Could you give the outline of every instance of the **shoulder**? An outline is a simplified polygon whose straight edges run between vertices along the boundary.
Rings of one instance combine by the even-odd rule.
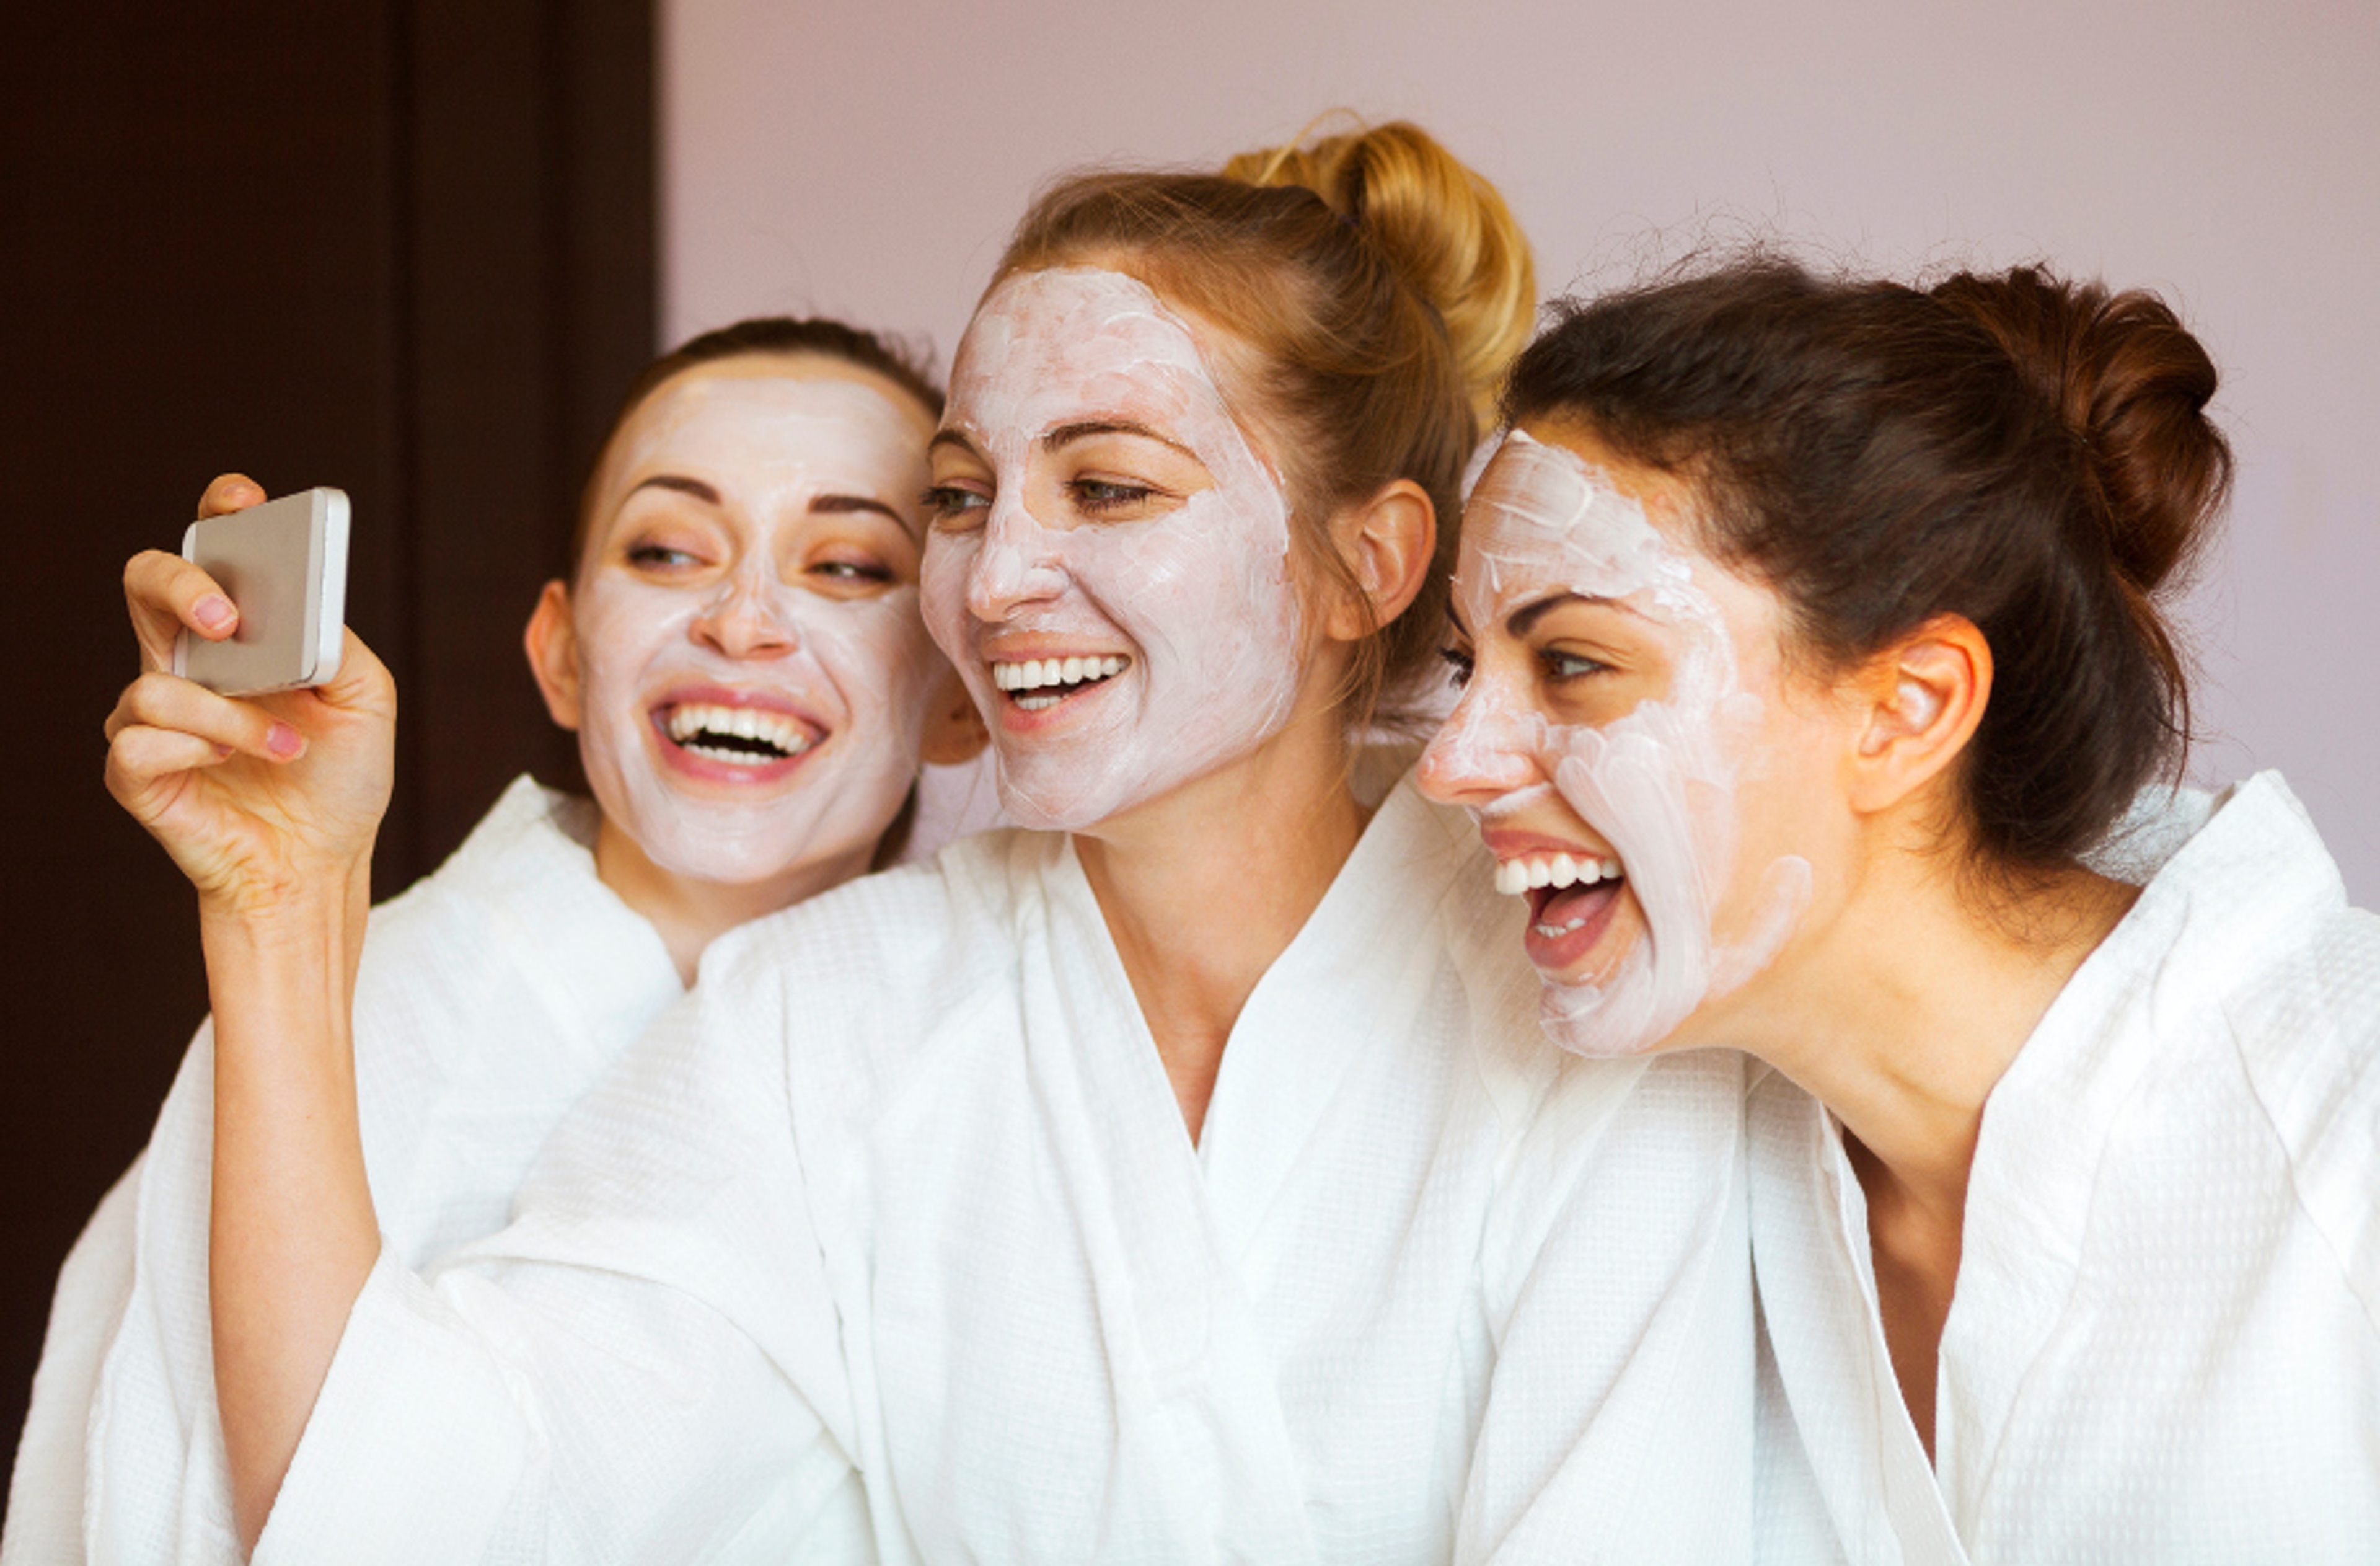
[[[2380,1325],[2380,916],[2348,905],[2341,880],[2301,806],[2274,773],[2241,783],[2218,810],[2206,836],[2228,820],[2221,878],[2242,886],[2251,876],[2262,884],[2201,917],[2225,927],[2219,939],[2239,953],[2230,965],[2211,956],[2200,969],[2220,973],[2198,1014],[2152,1019],[2158,1029],[2204,1030],[2209,1045],[2235,1060],[2257,1121],[2268,1127],[2286,1162],[2297,1202],[2339,1256],[2367,1312]]]
[[[911,1033],[960,1003],[969,992],[1014,972],[1016,919],[1063,853],[1062,836],[1004,829],[960,840],[924,861],[867,876],[722,935],[703,956],[695,994],[704,1016],[784,1035],[791,1027],[810,1038],[851,1040],[854,1047],[893,1032]]]
[[[2263,1118],[2280,1145],[2299,1204],[2338,1256],[2368,1315],[2380,1328],[2380,916],[2340,906],[2313,923],[2303,940],[2277,955],[2256,978],[2223,997],[2224,1033]]]

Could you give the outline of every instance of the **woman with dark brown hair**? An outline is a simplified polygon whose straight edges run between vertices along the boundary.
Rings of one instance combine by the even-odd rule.
[[[2229,452],[2204,413],[2216,376],[2205,351],[2154,296],[2066,283],[2033,267],[1917,287],[1829,281],[1758,261],[1575,306],[1522,358],[1505,397],[1514,431],[1482,478],[1468,514],[1450,653],[1466,689],[1422,768],[1430,793],[1473,808],[1506,889],[1525,895],[1548,1028],[1575,1050],[1609,1055],[1731,1047],[1766,1062],[1750,1094],[1755,1269],[1766,1331],[1763,1479],[1781,1531],[1791,1497],[1857,1560],[2371,1560],[2380,1537],[2380,920],[2354,909],[2297,801],[2267,772],[2205,800],[2167,791],[2188,742],[2186,684],[2161,600],[2204,541],[2228,488]]]
[[[217,1269],[224,1422],[259,1560],[690,1559],[1421,1561],[1552,1548],[1740,1557],[1749,1547],[1753,1333],[1742,1226],[1740,1065],[1569,1062],[1534,1037],[1530,986],[1463,819],[1419,798],[1404,755],[1364,749],[1433,667],[1460,477],[1533,305],[1527,249],[1493,189],[1416,127],[1391,124],[1237,163],[1228,175],[1097,174],[1060,183],[1027,215],[963,339],[931,456],[924,616],[989,724],[1006,812],[1037,830],[991,833],[812,902],[713,947],[699,987],[558,1130],[505,1232],[426,1280],[374,1248],[352,1167],[312,1129],[340,1123],[336,1037],[254,1034],[237,1046],[259,1090],[218,1135],[218,1199],[281,1244],[292,1265]],[[320,951],[301,942],[291,992],[316,995]],[[1555,1512],[1592,1519],[1593,1538],[1548,1537]]]

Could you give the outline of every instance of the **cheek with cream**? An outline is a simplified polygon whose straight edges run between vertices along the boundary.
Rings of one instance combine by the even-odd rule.
[[[707,376],[698,372],[664,388],[621,433],[604,481],[624,495],[647,473],[696,476],[729,501],[713,538],[728,559],[698,585],[643,575],[605,555],[591,562],[572,597],[580,686],[580,756],[602,809],[660,868],[698,880],[747,885],[827,866],[845,874],[862,868],[917,773],[925,713],[938,663],[911,584],[847,599],[815,590],[783,558],[786,532],[802,527],[815,493],[895,497],[905,508],[923,483],[921,424],[875,387],[847,379]],[[615,511],[614,532],[640,526],[637,511]]]
[[[1708,998],[1732,989],[1774,957],[1810,897],[1811,867],[1796,856],[1744,856],[1741,790],[1759,780],[1764,703],[1742,687],[1741,649],[1755,639],[1721,601],[1715,565],[1669,542],[1636,502],[1572,452],[1514,431],[1483,476],[1469,504],[1455,598],[1464,624],[1484,640],[1520,609],[1563,593],[1622,605],[1654,629],[1667,663],[1667,688],[1599,722],[1561,722],[1522,677],[1475,675],[1425,760],[1425,777],[1474,781],[1466,795],[1500,859],[1499,886],[1533,898],[1530,952],[1544,977],[1543,1023],[1555,1041],[1579,1053],[1613,1057],[1653,1048]]]
[[[1062,268],[1019,274],[1000,285],[975,316],[957,352],[946,427],[965,433],[991,467],[995,484],[978,527],[932,532],[924,564],[926,619],[990,720],[1003,807],[1024,825],[1083,829],[1250,753],[1286,723],[1301,689],[1301,618],[1290,566],[1289,508],[1281,485],[1232,417],[1195,329],[1135,279],[1102,269]],[[1195,455],[1213,482],[1160,516],[1112,523],[1062,515],[1062,490],[1032,482],[1037,451],[1052,432],[1087,424],[1125,424],[1154,431]]]

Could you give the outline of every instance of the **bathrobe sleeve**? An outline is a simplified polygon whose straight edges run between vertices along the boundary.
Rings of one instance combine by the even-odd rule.
[[[255,1557],[257,1562],[594,1561],[783,1560],[872,1560],[836,1311],[825,1279],[786,1105],[786,965],[775,945],[746,941],[753,927],[714,944],[697,991],[663,1018],[562,1125],[521,1193],[512,1227],[415,1276],[383,1255],[358,1300]]]
[[[1750,1560],[1753,1550],[1754,1327],[1743,1165],[1742,1058],[1730,1051],[1704,1051],[1645,1062],[1566,1059],[1516,1154],[1488,1228],[1482,1264],[1497,1359],[1466,1489],[1457,1560],[1677,1562]]]
[[[528,1164],[561,1114],[681,989],[660,938],[594,877],[589,807],[519,779],[441,870],[374,912],[358,977],[356,1062],[366,1161],[386,1246],[412,1266],[501,1226]],[[71,1547],[40,1548],[27,1561],[237,1563],[239,1560],[213,1389],[207,1253],[212,1135],[212,1034],[202,1025],[183,1062],[140,1160],[103,1208],[61,1283],[52,1339],[92,1345],[91,1366],[79,1375],[49,1374],[28,1447],[45,1479],[21,1491],[28,1541],[70,1525]],[[77,1445],[71,1462],[41,1457],[62,1432]],[[105,1238],[115,1265],[91,1267]]]

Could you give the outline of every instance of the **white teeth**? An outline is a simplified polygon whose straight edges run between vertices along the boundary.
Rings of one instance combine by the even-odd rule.
[[[1068,658],[993,662],[991,666],[995,687],[1003,691],[1031,691],[1057,686],[1072,686],[1110,678],[1122,672],[1129,661],[1120,656],[1072,656]],[[1018,701],[1034,710],[1054,704],[1057,698]]]
[[[689,703],[672,708],[665,725],[671,740],[709,759],[738,765],[761,766],[807,750],[814,742],[805,728],[789,716],[756,708]],[[768,747],[766,751],[740,746],[720,744],[721,740],[740,740]]]
[[[1601,880],[1621,879],[1621,868],[1618,858],[1560,853],[1535,853],[1498,862],[1494,877],[1498,892],[1515,895],[1548,887],[1561,889],[1576,885],[1592,885]]]

